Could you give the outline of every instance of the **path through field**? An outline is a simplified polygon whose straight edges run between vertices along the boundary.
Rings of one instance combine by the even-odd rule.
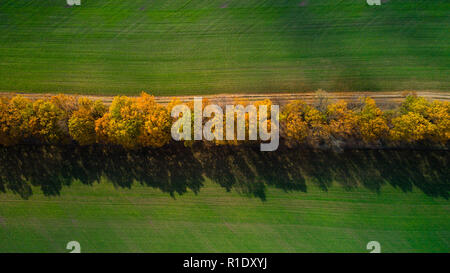
[[[261,94],[231,94],[209,95],[200,96],[205,99],[208,99],[210,103],[222,105],[232,104],[236,101],[243,100],[253,101],[269,99],[274,103],[282,106],[294,100],[302,100],[308,103],[316,102],[320,94],[315,92],[306,92],[304,93],[283,93]],[[368,96],[374,99],[381,108],[388,108],[396,105],[403,101],[408,92],[336,92],[334,93],[322,93],[322,96],[326,96],[330,102],[342,99],[351,102],[358,102],[360,98]],[[430,100],[437,100],[450,101],[450,92],[440,92],[423,91],[414,93],[420,96],[424,97]],[[10,97],[19,94],[27,98],[32,99],[49,98],[55,94],[16,93],[4,93],[0,92],[0,97]],[[155,96],[155,100],[159,103],[163,104],[167,104],[171,99],[175,97],[185,102],[193,101],[194,96]],[[75,95],[73,95],[76,96],[80,96],[87,97],[94,100],[102,100],[107,106],[111,103],[114,97],[114,96]]]

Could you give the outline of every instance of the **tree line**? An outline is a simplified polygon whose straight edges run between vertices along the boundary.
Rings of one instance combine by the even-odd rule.
[[[171,115],[171,110],[175,105],[183,103],[175,97],[166,105],[158,104],[152,96],[143,92],[139,97],[116,96],[109,107],[100,101],[87,98],[64,95],[56,95],[48,99],[31,100],[19,95],[9,98],[0,98],[0,145],[9,146],[20,144],[69,144],[76,143],[82,146],[96,144],[119,145],[127,148],[152,147],[161,147],[171,142],[171,127],[175,120]],[[332,102],[322,99],[313,104],[308,104],[300,100],[291,102],[283,107],[280,114],[280,137],[289,145],[305,145],[315,147],[324,147],[374,145],[380,146],[411,145],[447,145],[450,135],[450,104],[446,101],[430,101],[423,97],[410,94],[396,108],[384,111],[378,107],[375,101],[369,97],[361,98],[359,103],[350,103],[343,100]],[[235,104],[246,105],[272,105],[271,100],[267,100],[253,102],[236,100]],[[207,145],[238,145],[252,141],[217,141]],[[245,124],[248,134],[249,126],[249,115],[245,114]],[[193,141],[185,140],[185,146],[193,145]],[[209,104],[205,99],[202,106]],[[187,106],[193,108],[192,101]],[[224,115],[224,125],[227,119]]]

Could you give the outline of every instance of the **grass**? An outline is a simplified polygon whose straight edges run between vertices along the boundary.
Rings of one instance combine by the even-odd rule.
[[[74,240],[79,241],[83,252],[367,252],[366,243],[373,240],[379,241],[383,252],[448,252],[450,248],[449,200],[430,197],[415,188],[406,193],[389,185],[383,187],[379,194],[361,187],[349,191],[340,186],[330,187],[326,193],[313,184],[308,184],[308,192],[287,192],[268,186],[266,201],[240,195],[233,190],[228,192],[215,183],[207,181],[197,196],[190,191],[174,198],[156,189],[135,184],[131,189],[116,188],[110,183],[104,181],[91,186],[75,183],[61,191],[60,196],[46,197],[35,187],[35,193],[28,201],[9,193],[0,195],[0,252],[69,252],[65,248],[67,242]]]
[[[329,1],[321,0],[278,1],[201,0],[184,1],[112,0],[83,1],[80,7],[66,7],[65,0],[1,0],[0,8],[0,91],[106,94],[137,94],[146,89],[156,95],[168,95],[226,93],[311,91],[321,87],[329,91],[436,90],[449,91],[450,46],[449,15],[450,3],[446,0],[424,1],[386,1],[380,6],[368,6],[364,0]]]

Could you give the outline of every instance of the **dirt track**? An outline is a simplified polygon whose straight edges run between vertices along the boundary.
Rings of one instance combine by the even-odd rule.
[[[308,103],[312,103],[317,100],[318,96],[317,92],[308,92],[304,93],[280,93],[258,94],[229,94],[207,95],[198,95],[205,99],[207,98],[211,103],[222,105],[231,104],[236,100],[240,100],[245,99],[251,101],[270,99],[275,104],[284,105],[289,102],[295,100],[302,100]],[[407,93],[405,92],[334,92],[330,93],[326,93],[327,98],[332,101],[336,100],[343,99],[349,102],[358,102],[360,97],[369,96],[373,98],[381,108],[389,108],[401,102]],[[450,92],[422,91],[415,92],[418,96],[422,96],[431,100],[437,100],[450,101]],[[6,93],[0,92],[0,97],[7,97],[19,94],[25,97],[32,99],[48,98],[56,94],[17,93]],[[114,96],[80,95],[74,95],[75,96],[82,96],[94,99],[101,100],[108,105],[112,102]],[[168,103],[174,96],[156,96],[155,98],[157,102],[164,104]],[[192,101],[195,96],[175,96],[182,101]]]

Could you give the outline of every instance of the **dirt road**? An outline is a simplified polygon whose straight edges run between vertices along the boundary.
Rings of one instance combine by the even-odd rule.
[[[325,97],[332,101],[343,99],[349,102],[358,102],[360,97],[368,96],[372,97],[381,108],[390,108],[400,103],[406,96],[407,92],[338,92],[322,93],[321,95],[315,92],[307,92],[305,93],[280,93],[258,94],[229,94],[203,95],[202,98],[207,99],[212,103],[222,105],[231,104],[236,100],[246,100],[253,101],[266,99],[270,99],[275,104],[284,105],[289,102],[295,100],[302,100],[308,103],[312,103],[318,100],[320,96]],[[415,92],[418,96],[422,96],[431,100],[437,100],[450,101],[450,92],[422,91]],[[55,94],[18,93],[8,93],[0,92],[0,97],[5,97],[12,96],[19,94],[27,98],[34,99],[49,98]],[[75,96],[82,96],[97,100],[101,100],[108,105],[112,102],[114,96],[80,95],[72,94]],[[158,103],[165,104],[169,102],[174,96],[156,96],[155,98]],[[195,96],[175,96],[182,101],[192,101]]]

